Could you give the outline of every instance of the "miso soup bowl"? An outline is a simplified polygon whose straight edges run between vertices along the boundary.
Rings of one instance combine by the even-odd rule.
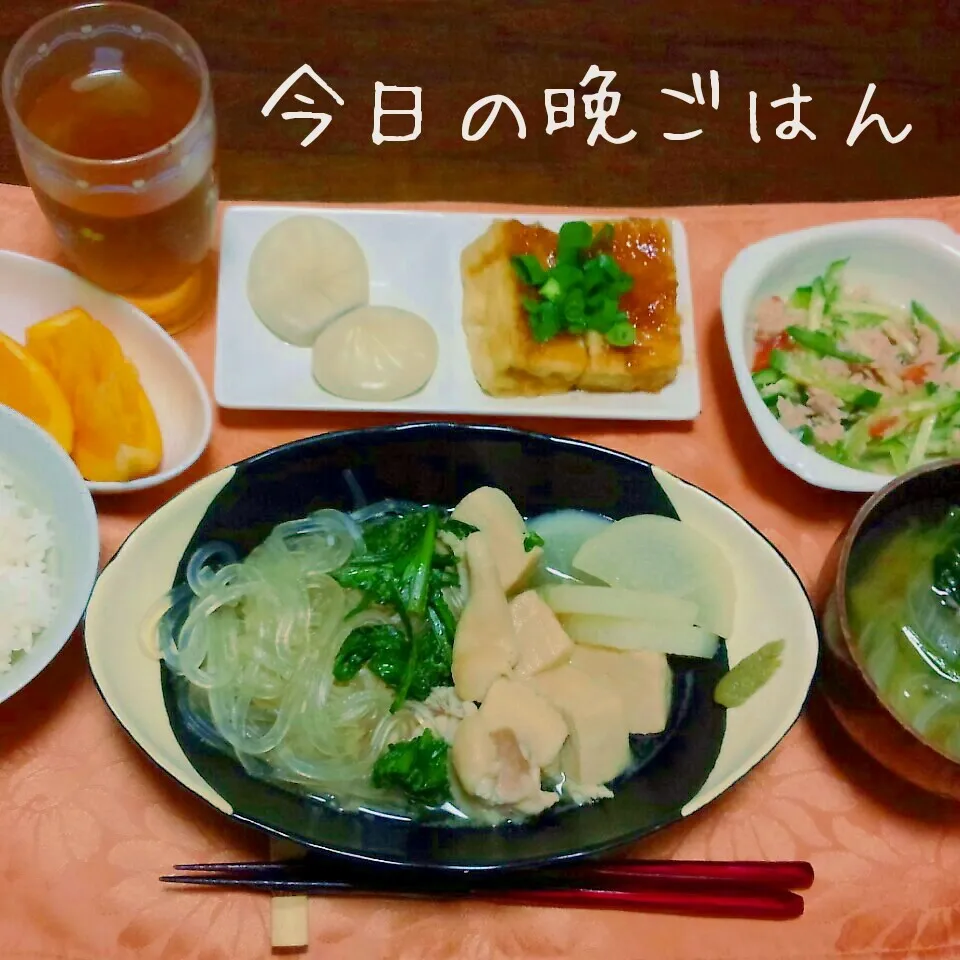
[[[822,611],[821,622],[824,649],[821,664],[821,685],[832,711],[849,735],[870,755],[888,769],[913,784],[940,796],[960,800],[960,764],[950,758],[899,718],[887,704],[869,676],[854,637],[847,610],[847,583],[851,554],[864,536],[902,506],[936,500],[960,501],[960,459],[937,461],[901,475],[870,497],[835,544],[824,570],[828,598]]]

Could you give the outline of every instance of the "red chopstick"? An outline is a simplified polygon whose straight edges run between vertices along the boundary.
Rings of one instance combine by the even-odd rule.
[[[567,908],[610,909],[679,914],[698,917],[782,920],[795,919],[803,914],[804,901],[798,894],[778,888],[728,884],[715,881],[674,881],[661,887],[645,884],[637,889],[617,889],[585,887],[531,888],[481,888],[457,890],[434,888],[368,888],[335,881],[270,879],[229,876],[180,876],[161,876],[163,882],[274,893],[398,899],[427,899],[442,901],[469,899],[505,905]]]
[[[480,894],[480,898],[496,903],[548,907],[616,909],[679,914],[703,917],[778,920],[795,919],[803,914],[804,900],[797,894],[783,889],[747,887],[725,889],[705,883],[702,889],[677,887],[660,889],[652,888],[641,890],[581,888],[513,891],[502,896]]]
[[[697,880],[721,880],[736,883],[766,885],[792,890],[809,889],[815,876],[810,863],[799,861],[661,861],[623,860],[586,864],[571,868],[579,876],[624,878],[628,876],[661,880],[674,879]]]
[[[657,880],[716,881],[767,886],[791,890],[807,889],[813,884],[814,872],[810,863],[801,861],[702,861],[621,859],[602,861],[578,861],[567,865],[546,868],[542,871],[526,871],[511,876],[526,877],[546,876],[596,880],[603,878],[614,880],[629,878]],[[248,875],[267,878],[288,876],[292,878],[323,873],[325,865],[339,874],[349,873],[357,868],[318,861],[308,858],[280,861],[257,861],[175,865],[174,870],[223,875]],[[369,871],[368,866],[359,869]]]
[[[778,920],[800,917],[804,907],[803,898],[791,890],[809,888],[814,877],[811,865],[801,862],[645,861],[631,860],[579,863],[567,867],[486,877],[473,884],[461,877],[451,880],[385,871],[376,873],[340,864],[322,864],[308,858],[289,861],[177,865],[180,874],[159,878],[167,883],[301,894],[449,900],[464,898],[511,905],[574,908],[597,908],[674,913],[696,916]]]

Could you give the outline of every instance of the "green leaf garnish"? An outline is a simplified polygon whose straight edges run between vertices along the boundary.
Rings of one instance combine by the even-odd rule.
[[[443,529],[462,539],[475,531],[474,526],[441,516],[435,508],[413,508],[406,513],[373,519],[362,524],[363,550],[331,575],[341,586],[360,591],[362,598],[350,615],[375,604],[393,612],[398,622],[390,624],[369,624],[353,629],[341,646],[332,668],[336,683],[350,682],[364,666],[396,693],[391,709],[395,711],[407,700],[424,700],[435,687],[452,686],[451,668],[455,621],[444,599],[443,587],[460,585],[455,555],[436,535]]]
[[[538,547],[544,546],[545,542],[542,536],[534,532],[527,532],[524,538],[523,545],[525,552],[529,552]]]
[[[440,522],[440,529],[451,534],[461,540],[478,531],[477,527],[451,517],[447,517]]]
[[[397,789],[415,803],[435,806],[450,800],[450,788],[448,768],[449,744],[428,729],[414,739],[389,745],[375,762],[371,777],[373,785],[379,789]]]

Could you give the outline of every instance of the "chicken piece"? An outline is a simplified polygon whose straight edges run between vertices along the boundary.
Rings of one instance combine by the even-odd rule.
[[[466,793],[493,805],[511,807],[533,815],[558,802],[558,794],[541,790],[540,771],[524,758],[515,732],[506,728],[491,732],[478,713],[463,720],[458,727],[452,750],[453,767]]]
[[[839,423],[843,419],[844,412],[839,398],[829,391],[811,385],[808,389],[808,407],[815,415],[819,415],[829,422]]]
[[[414,714],[422,725],[428,727],[438,736],[452,745],[457,727],[463,718],[476,712],[478,708],[475,702],[461,700],[452,687],[435,687],[422,704],[407,703],[408,710],[413,706]]]
[[[808,406],[796,403],[781,395],[777,400],[777,412],[781,423],[786,430],[792,431],[809,425],[813,414]]]
[[[625,711],[619,697],[611,694],[610,686],[596,680],[581,670],[569,665],[563,665],[533,676],[528,683],[557,709],[567,723],[569,734],[560,754],[560,769],[580,785],[604,784],[616,778],[627,768],[630,762],[629,730]]]
[[[523,754],[531,763],[540,768],[549,765],[558,756],[568,733],[567,726],[559,712],[534,690],[525,684],[514,680],[500,679],[492,685],[479,711],[490,728],[495,731],[502,728],[509,728],[515,732]]]
[[[629,734],[651,734],[663,732],[668,721],[672,696],[672,674],[665,654],[647,651],[617,651],[577,645],[570,656],[569,664],[607,687],[619,698],[624,710]]]
[[[510,611],[487,535],[479,531],[466,538],[465,553],[470,581],[469,595],[457,626],[452,655],[452,673],[456,694],[464,701],[482,701],[496,679],[510,675],[519,657]]]
[[[528,813],[537,813],[556,802],[557,794],[541,790],[541,768],[556,759],[567,736],[567,727],[559,713],[532,689],[516,681],[498,680],[492,687],[479,711],[464,718],[457,727],[452,750],[453,767],[462,785],[468,793],[494,805],[514,807]]]
[[[834,421],[822,420],[815,423],[813,427],[813,433],[814,437],[818,442],[829,445],[842,441],[845,437],[846,433],[842,423]]]
[[[453,519],[472,525],[486,535],[493,553],[503,590],[508,594],[520,588],[535,568],[542,554],[540,546],[525,551],[526,523],[510,498],[503,490],[485,485],[475,490],[462,499],[452,513]]]
[[[554,666],[569,657],[574,645],[551,609],[536,591],[527,591],[512,599],[509,604],[516,638],[519,658],[514,670],[514,675],[520,678],[528,677]]]

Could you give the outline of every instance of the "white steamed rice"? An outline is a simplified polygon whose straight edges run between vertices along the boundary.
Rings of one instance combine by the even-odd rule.
[[[0,674],[9,671],[14,652],[29,650],[40,633],[49,626],[56,609],[59,582],[50,565],[53,537],[49,517],[30,506],[20,498],[10,479],[0,471]]]

